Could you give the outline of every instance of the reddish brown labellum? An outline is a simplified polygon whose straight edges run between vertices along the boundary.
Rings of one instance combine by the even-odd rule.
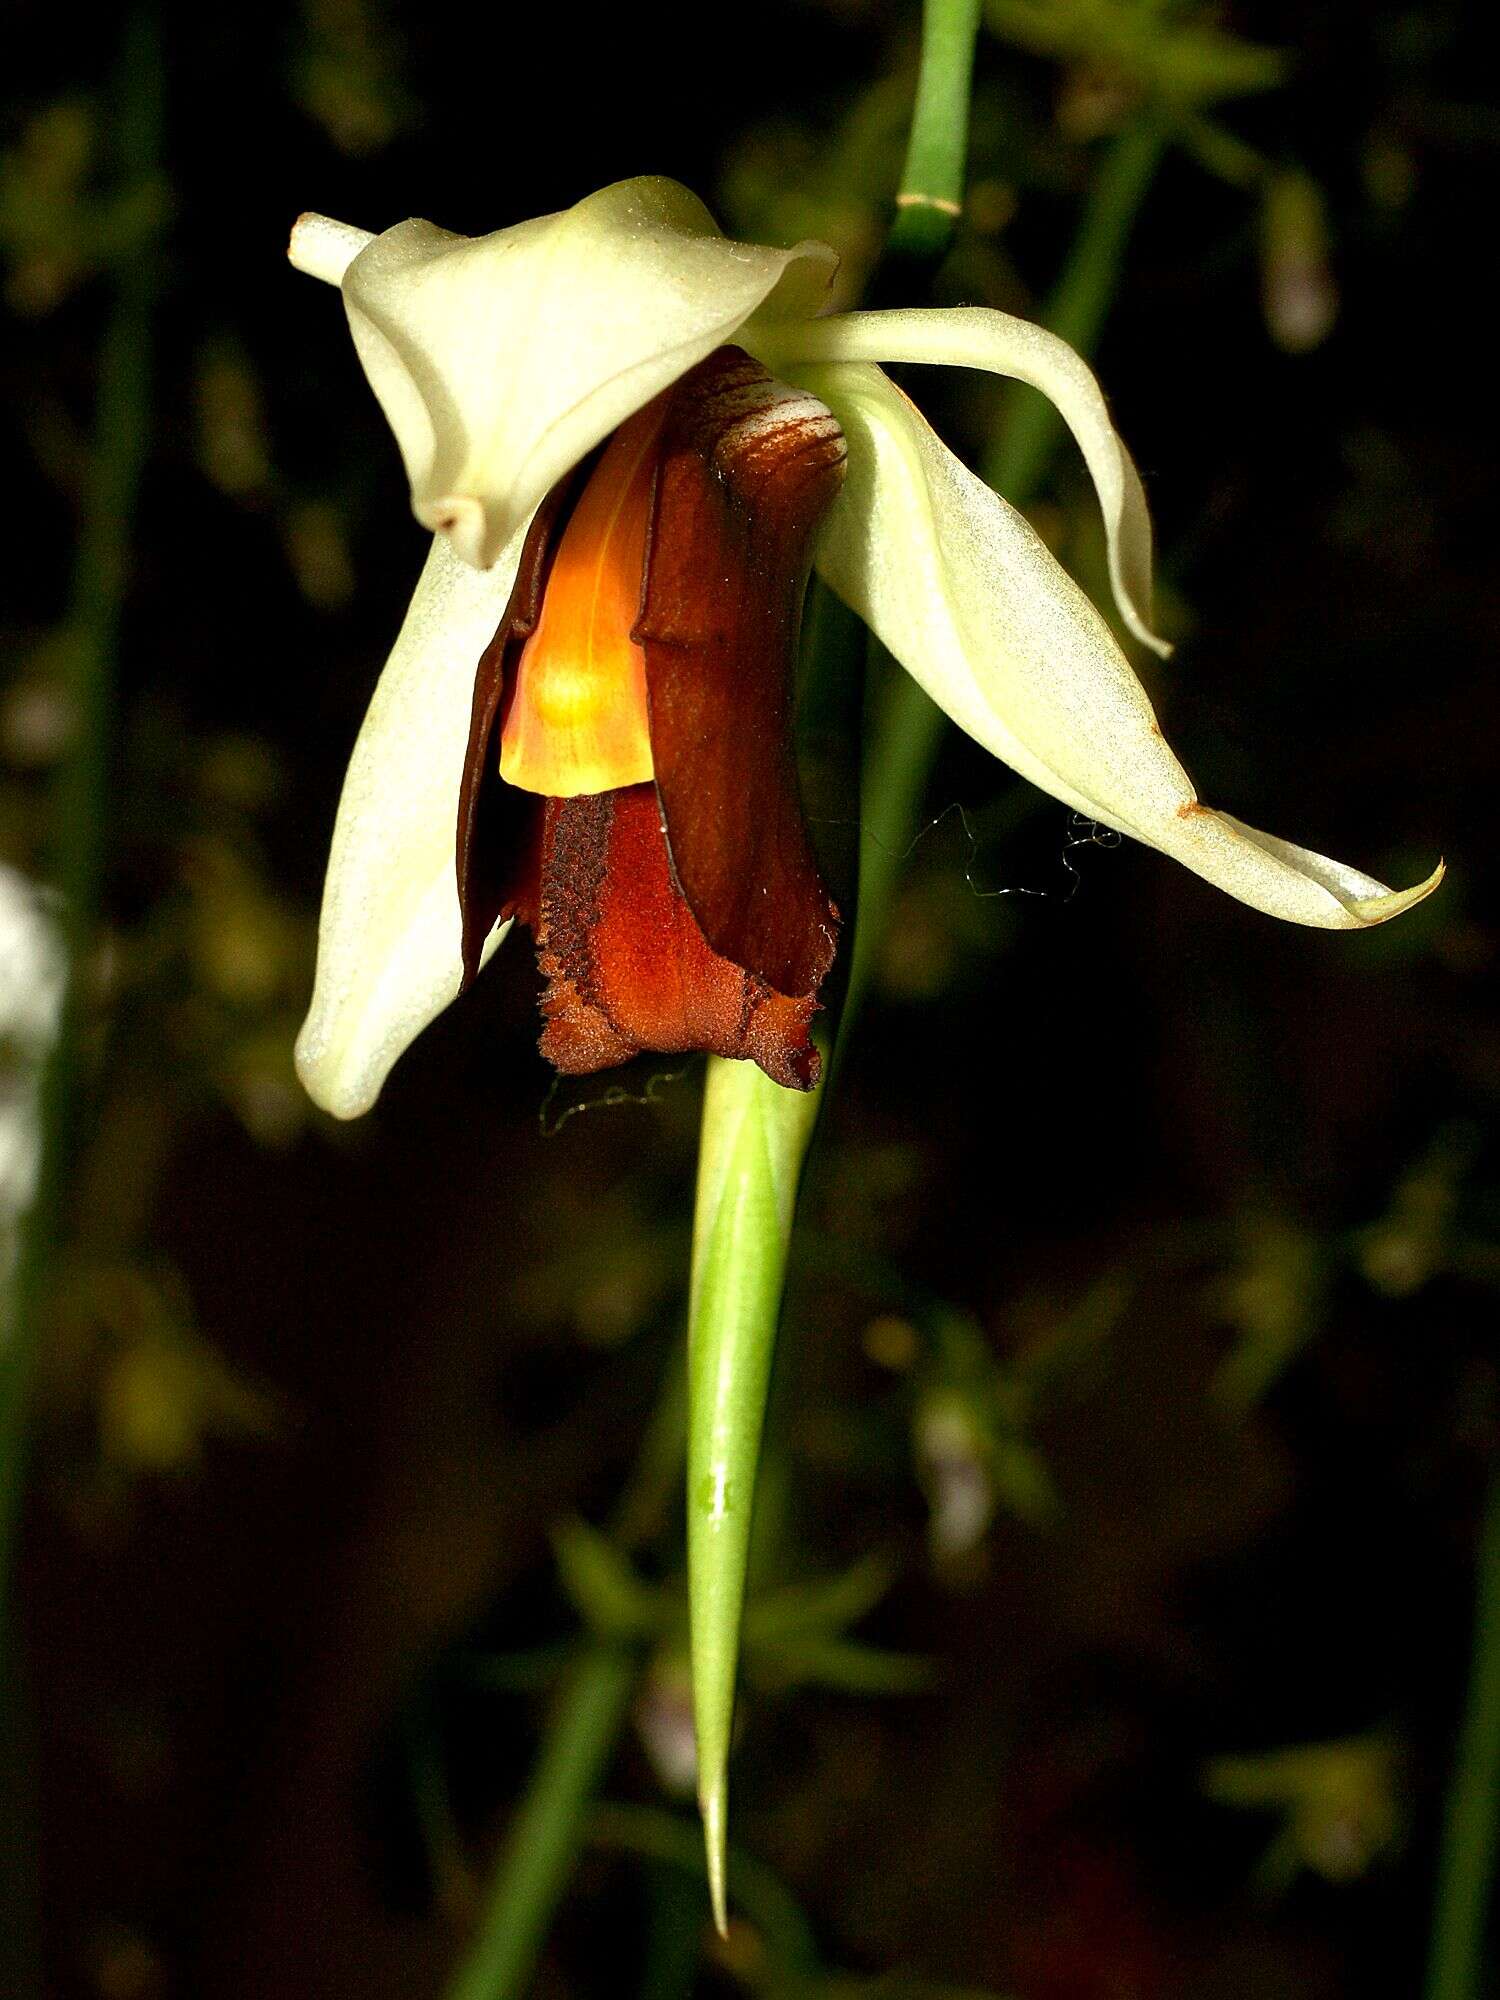
[[[712,949],[672,878],[655,787],[645,784],[590,797],[546,801],[536,934],[538,962],[544,976],[542,1053],[562,1072],[582,1074],[625,1061],[644,1049],[670,1054],[698,1050],[755,1060],[778,1084],[806,1089],[816,1080],[818,1056],[808,1037],[816,998],[784,996]]]
[[[842,481],[846,446],[835,419],[817,400],[782,387],[739,350],[728,348],[711,355],[673,390],[665,421],[638,636],[644,647],[656,773],[677,879],[711,945],[784,993],[814,993],[833,962],[837,915],[819,875],[803,816],[792,743],[796,644],[815,528]]]
[[[844,443],[834,418],[812,398],[779,384],[739,349],[723,348],[690,372],[640,418],[656,429],[644,559],[638,579],[599,573],[600,598],[639,605],[633,626],[617,638],[644,658],[652,782],[546,800],[501,781],[498,744],[523,653],[542,616],[557,550],[582,493],[601,517],[617,497],[599,486],[620,452],[581,468],[547,498],[527,538],[508,608],[478,669],[458,821],[457,862],[467,984],[494,922],[511,914],[532,926],[545,979],[543,1052],[562,1071],[585,1073],[648,1051],[700,1050],[755,1060],[778,1083],[810,1088],[819,1062],[808,1036],[818,989],[832,962],[839,916],[820,877],[802,813],[792,741],[796,642],[814,532],[843,475]],[[631,537],[600,538],[601,564]],[[567,589],[578,588],[578,564],[570,559]]]

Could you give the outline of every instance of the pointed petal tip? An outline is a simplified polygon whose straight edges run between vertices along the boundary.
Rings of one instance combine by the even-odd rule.
[[[1442,884],[1446,871],[1446,859],[1440,859],[1432,873],[1421,882],[1405,890],[1387,892],[1383,895],[1352,900],[1349,907],[1361,927],[1370,927],[1382,924],[1402,914],[1431,895]]]
[[[372,233],[314,212],[303,212],[296,220],[290,233],[287,254],[293,266],[304,273],[338,286],[351,262],[373,239]]]
[[[1405,890],[1394,890],[1351,866],[1250,827],[1234,817],[1195,800],[1177,808],[1175,818],[1156,827],[1129,828],[1238,900],[1283,920],[1327,930],[1361,930],[1389,922],[1434,892],[1446,872],[1442,862],[1426,879]]]
[[[716,1930],[721,1938],[728,1938],[727,1889],[727,1772],[720,1769],[700,1784],[699,1799],[705,1847],[705,1856],[711,1905]]]
[[[1134,580],[1126,573],[1123,551],[1112,536],[1109,566],[1111,592],[1119,618],[1132,638],[1159,658],[1168,660],[1175,651],[1174,645],[1154,629],[1149,546],[1143,559],[1137,552],[1137,569],[1141,571]],[[1140,503],[1144,511],[1144,497]]]
[[[1167,660],[1172,657],[1176,649],[1173,643],[1163,638],[1152,630],[1143,622],[1138,622],[1133,618],[1127,621],[1133,636],[1160,659]]]

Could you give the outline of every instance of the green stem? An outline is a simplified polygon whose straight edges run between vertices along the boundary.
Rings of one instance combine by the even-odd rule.
[[[740,1639],[762,1430],[800,1173],[817,1116],[819,1093],[785,1089],[749,1063],[710,1058],[704,1096],[689,1317],[687,1522],[691,1668],[698,1763],[698,1781],[712,1902],[718,1929],[726,1931],[727,1779]]]
[[[816,1117],[816,1104],[770,1083],[748,1064],[711,1061],[705,1095],[695,1226],[689,1347],[688,1552],[691,1657],[700,1803],[713,1911],[720,1932],[725,1931],[728,1763],[760,1444],[798,1180]],[[961,209],[968,150],[969,107],[980,0],[925,0],[917,92],[896,213],[871,290],[917,291],[948,247]],[[823,627],[837,644],[838,618]]]
[[[14,1552],[26,1458],[27,1412],[42,1310],[62,1217],[77,1100],[88,956],[96,922],[107,826],[106,785],[113,726],[115,661],[128,569],[131,524],[149,440],[151,344],[156,259],[139,251],[121,264],[100,351],[91,468],[84,494],[65,629],[66,702],[74,734],[55,783],[47,878],[59,892],[65,983],[56,1033],[42,1071],[37,1111],[41,1148],[36,1191],[23,1225],[9,1299],[0,1295],[0,1913],[0,1990],[19,1997],[38,1990],[34,1877],[34,1831],[28,1815],[30,1739],[21,1708],[9,1610]],[[155,17],[143,12],[127,29],[119,70],[118,167],[125,184],[141,184],[156,172],[160,148],[162,66]]]
[[[1093,181],[1083,217],[1061,277],[1042,314],[1040,322],[1088,356],[1096,346],[1118,286],[1123,259],[1134,222],[1155,175],[1168,135],[1158,115],[1146,111],[1121,133],[1108,150]],[[1053,404],[1037,391],[1017,382],[1007,391],[1007,406],[994,450],[987,456],[982,468],[987,481],[1015,505],[1024,505],[1038,489],[1064,426]]]
[[[898,670],[873,640],[868,746],[861,796],[862,830],[858,904],[846,1000],[835,1059],[838,1068],[888,927],[897,887],[918,825],[918,813],[947,720],[912,678]],[[1159,162],[1166,134],[1154,118],[1143,116],[1114,142],[1099,171],[1064,272],[1041,321],[1085,354],[1095,345],[1116,288],[1130,229]],[[988,482],[1015,505],[1023,506],[1039,486],[1063,426],[1053,406],[1035,390],[1013,383],[998,443],[982,467]]]
[[[925,0],[916,98],[893,220],[882,255],[882,273],[893,280],[899,271],[910,290],[914,264],[934,267],[948,249],[961,213],[966,175],[973,64],[980,9],[979,0]],[[871,294],[885,288],[878,278]]]
[[[695,1671],[711,1887],[721,1922],[726,1888],[725,1781],[756,1456],[797,1177],[815,1116],[809,1101],[778,1090],[746,1066],[714,1063],[711,1067],[704,1117],[712,1134],[700,1170],[694,1286],[689,1532],[697,1547],[694,1595]],[[475,1949],[450,1990],[449,2000],[506,2000],[524,1987],[566,1881],[588,1807],[626,1713],[633,1668],[626,1656],[601,1651],[587,1656],[563,1702],[508,1841]],[[850,993],[881,931],[938,736],[939,717],[906,677],[891,675],[880,692],[872,769],[881,773],[863,856]],[[1106,163],[1048,322],[1080,345],[1089,346],[1109,300],[1126,232],[1159,153],[1159,139],[1129,133]],[[1052,447],[1053,433],[1020,409],[999,471],[1012,494],[1034,484]],[[647,1455],[657,1468],[674,1454],[680,1406],[661,1416],[662,1437]],[[932,727],[910,727],[901,715],[912,694],[930,711]],[[881,915],[866,919],[867,895]]]
[[[638,2000],[690,2000],[697,1989],[706,1898],[701,1876],[701,1856],[695,1844],[696,1875],[645,1855],[641,1856],[647,1911],[645,1942]],[[696,1844],[696,1828],[690,1830]]]
[[[154,258],[136,253],[122,265],[101,349],[90,477],[84,495],[65,632],[66,704],[73,732],[53,798],[48,878],[59,892],[67,977],[58,1030],[43,1075],[39,1113],[42,1153],[37,1192],[26,1221],[13,1294],[13,1326],[0,1347],[0,1597],[6,1589],[23,1465],[26,1397],[35,1351],[38,1313],[59,1218],[76,1096],[87,956],[95,928],[105,843],[107,774],[113,728],[115,660],[128,568],[131,523],[148,444]],[[159,148],[161,68],[154,19],[142,15],[130,28],[122,60],[118,160],[126,182],[139,182],[154,171]]]
[[[1497,1463],[1487,1500],[1478,1554],[1473,1646],[1466,1712],[1449,1785],[1425,1994],[1427,2000],[1476,2000],[1494,1990],[1492,1969],[1487,1971],[1486,1934],[1500,1835],[1500,1467]]]
[[[448,1990],[448,2000],[518,2000],[528,1985],[551,1918],[569,1878],[582,1837],[586,1811],[611,1757],[635,1681],[637,1663],[633,1653],[601,1645],[583,1656],[565,1690],[529,1788],[508,1835],[475,1944]]]
[[[610,1761],[625,1720],[639,1663],[626,1650],[600,1645],[583,1657],[564,1693],[500,1859],[476,1941],[449,1991],[448,2000],[501,2000],[524,1989],[569,1878],[585,1814]],[[611,1538],[624,1550],[640,1546],[661,1523],[667,1494],[681,1476],[685,1445],[687,1391],[680,1356],[667,1373],[633,1470],[611,1523]]]
[[[614,1510],[609,1526],[610,1540],[626,1553],[645,1547],[673,1518],[682,1479],[686,1443],[687,1389],[685,1374],[685,1341],[675,1344],[658,1392],[657,1401],[645,1429],[632,1472]]]

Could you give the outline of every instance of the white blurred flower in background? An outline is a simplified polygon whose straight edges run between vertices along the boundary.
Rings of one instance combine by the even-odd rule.
[[[14,1267],[19,1228],[35,1194],[41,1147],[39,1108],[42,1073],[57,1029],[65,983],[65,959],[61,936],[41,892],[24,875],[0,863],[0,1285],[8,1285]],[[0,1296],[0,1337],[4,1336],[8,1314],[7,1302]]]

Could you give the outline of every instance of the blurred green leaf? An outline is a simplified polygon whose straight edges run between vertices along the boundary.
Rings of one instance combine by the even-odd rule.
[[[642,1582],[613,1542],[586,1523],[576,1518],[553,1528],[552,1540],[563,1587],[588,1625],[601,1637],[624,1640],[649,1638],[672,1617],[672,1604],[666,1594]]]
[[[865,1616],[887,1592],[893,1576],[887,1559],[872,1553],[838,1575],[791,1584],[756,1597],[746,1609],[743,1629],[747,1643],[771,1644],[841,1630]]]
[[[937,1666],[931,1659],[842,1639],[798,1636],[759,1644],[746,1650],[757,1680],[763,1686],[815,1685],[857,1696],[902,1695],[930,1689],[937,1677]]]
[[[1245,41],[1207,22],[1198,11],[1164,0],[986,0],[985,19],[992,32],[1034,54],[1118,72],[1146,94],[1189,106],[1268,90],[1283,80],[1288,62],[1280,52]]]
[[[1216,1758],[1205,1770],[1204,1790],[1225,1805],[1275,1811],[1284,1815],[1285,1825],[1263,1860],[1259,1878],[1265,1888],[1282,1888],[1302,1868],[1334,1881],[1352,1880],[1365,1872],[1394,1842],[1399,1822],[1396,1794],[1397,1757],[1394,1744],[1383,1733],[1337,1741],[1294,1746],[1257,1756]]]

